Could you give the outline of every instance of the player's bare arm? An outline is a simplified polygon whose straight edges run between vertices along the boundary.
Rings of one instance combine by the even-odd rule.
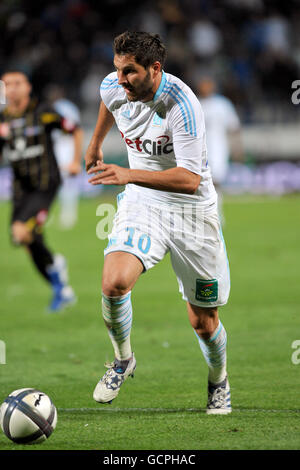
[[[86,170],[88,170],[92,167],[97,164],[97,161],[103,161],[103,153],[101,149],[101,146],[105,137],[115,122],[112,114],[106,107],[103,102],[101,102],[97,121],[95,129],[91,140],[85,155],[85,160]]]
[[[181,167],[177,167],[161,171],[153,171],[132,169],[124,168],[114,164],[106,164],[101,161],[98,161],[96,166],[92,168],[88,171],[88,174],[98,173],[90,179],[89,182],[94,185],[102,184],[109,185],[124,185],[131,183],[154,189],[179,193],[194,194],[200,183],[201,176]]]

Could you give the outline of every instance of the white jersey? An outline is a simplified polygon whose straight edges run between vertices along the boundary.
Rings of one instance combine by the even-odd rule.
[[[212,172],[213,180],[220,183],[225,179],[228,167],[230,152],[228,137],[228,132],[238,130],[240,127],[240,120],[231,101],[222,95],[216,94],[205,98],[200,98],[200,102],[204,113],[206,132],[206,137],[208,156],[208,162]]]
[[[118,85],[117,73],[113,72],[104,79],[100,88],[101,98],[108,109],[113,115],[119,130],[128,150],[128,159],[130,168],[143,170],[160,171],[176,167],[182,167],[202,176],[197,192],[193,195],[156,190],[133,184],[126,185],[126,193],[129,198],[162,203],[198,203],[206,206],[214,203],[217,197],[212,181],[210,169],[207,164],[206,151],[204,118],[200,103],[191,89],[178,78],[170,74],[163,72],[161,82],[153,100],[144,103],[140,101],[134,102],[129,101],[122,86]]]

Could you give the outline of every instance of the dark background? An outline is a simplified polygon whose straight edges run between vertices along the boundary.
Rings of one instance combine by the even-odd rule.
[[[7,68],[16,67],[23,69],[31,76],[36,94],[44,95],[47,91],[47,85],[54,82],[64,85],[67,96],[82,108],[89,108],[96,99],[94,93],[102,78],[112,70],[112,41],[114,36],[127,29],[144,30],[160,33],[168,48],[167,71],[179,76],[193,88],[201,74],[210,73],[217,79],[220,91],[233,100],[243,122],[284,122],[298,119],[298,108],[291,105],[291,83],[300,77],[300,2],[296,0],[283,1],[253,0],[154,0],[148,1],[122,0],[72,0],[39,2],[16,0],[2,0],[0,6],[1,47],[0,52],[0,69],[3,73]]]

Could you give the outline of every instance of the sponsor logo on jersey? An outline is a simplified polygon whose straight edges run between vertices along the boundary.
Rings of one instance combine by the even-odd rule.
[[[136,138],[134,139],[128,139],[121,131],[121,135],[125,142],[128,147],[139,152],[148,154],[149,155],[158,155],[158,156],[166,154],[173,152],[173,144],[170,140],[170,137],[167,135],[162,135],[157,137],[156,140]]]
[[[44,153],[44,146],[42,145],[38,145],[30,146],[26,148],[24,148],[24,139],[23,141],[19,140],[15,145],[15,150],[10,149],[8,153],[8,159],[11,161],[17,161],[22,159],[33,158],[40,156]]]

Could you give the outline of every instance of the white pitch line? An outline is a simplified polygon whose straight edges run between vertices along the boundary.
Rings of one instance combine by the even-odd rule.
[[[187,413],[196,412],[205,412],[206,409],[193,408],[183,409],[153,408],[109,408],[101,405],[97,408],[58,408],[58,412],[64,412],[68,413],[75,412],[79,412],[83,413],[88,412],[113,413],[118,412],[124,412],[128,413],[132,412],[151,413],[178,413],[189,412]],[[233,408],[233,412],[245,413],[249,412],[254,413],[300,413],[300,409],[245,409]]]

